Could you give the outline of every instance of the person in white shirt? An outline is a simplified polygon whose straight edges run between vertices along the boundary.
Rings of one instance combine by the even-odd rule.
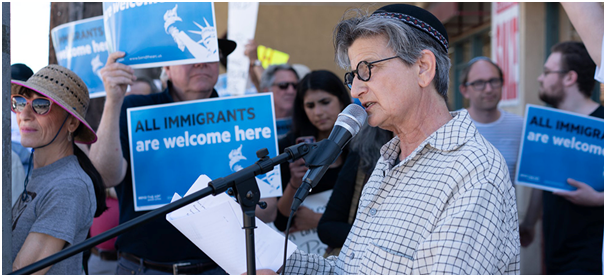
[[[497,107],[501,99],[503,80],[503,74],[501,69],[492,61],[486,57],[481,56],[470,60],[461,72],[461,84],[458,88],[464,97],[469,100],[469,106],[467,110],[478,131],[501,152],[505,159],[507,164],[512,183],[513,185],[515,178],[515,172],[521,137],[523,128],[523,120],[520,116],[507,112]]]

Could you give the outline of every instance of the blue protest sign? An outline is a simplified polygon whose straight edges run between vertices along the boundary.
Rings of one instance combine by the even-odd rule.
[[[100,16],[59,25],[51,30],[51,36],[58,64],[71,70],[79,76],[86,84],[91,98],[97,97],[105,95],[103,83],[99,73],[100,69],[104,67],[108,57],[105,35],[103,17]]]
[[[137,211],[153,209],[169,203],[174,193],[184,195],[202,173],[213,179],[226,176],[250,165],[257,161],[256,151],[266,147],[269,151],[269,157],[276,157],[278,153],[275,119],[271,92],[256,95],[237,97],[208,99],[128,109],[127,114],[135,210]],[[282,190],[279,166],[272,171],[256,178],[261,192],[261,197],[282,196]]]
[[[603,191],[604,185],[604,121],[598,118],[581,115],[560,110],[532,105],[527,105],[526,115],[516,177],[516,184],[528,186],[550,191],[563,190],[571,191],[576,189],[567,183],[567,178],[571,178],[585,183],[591,186],[597,191]]]
[[[143,68],[206,62],[219,62],[218,44],[215,21],[214,6],[212,2],[118,2],[103,2],[103,13],[109,52],[122,51],[127,55],[117,61],[135,68]]]

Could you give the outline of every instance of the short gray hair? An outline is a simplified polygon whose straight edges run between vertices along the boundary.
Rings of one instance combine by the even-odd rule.
[[[289,64],[279,64],[277,65],[273,65],[268,67],[263,73],[261,77],[260,84],[260,88],[263,90],[271,88],[272,85],[275,79],[275,73],[281,70],[289,70],[294,73],[298,81],[299,77],[295,69]]]
[[[436,74],[433,81],[434,86],[440,95],[447,100],[449,78],[450,60],[446,51],[436,40],[426,33],[410,26],[396,19],[373,16],[366,11],[359,9],[351,9],[346,12],[344,16],[335,28],[333,33],[335,52],[335,61],[341,68],[346,69],[350,67],[350,63],[348,55],[348,50],[356,39],[380,35],[385,35],[388,39],[388,46],[409,66],[415,63],[421,56],[421,52],[426,49],[432,52],[436,58]],[[346,18],[349,14],[353,14],[353,16]]]

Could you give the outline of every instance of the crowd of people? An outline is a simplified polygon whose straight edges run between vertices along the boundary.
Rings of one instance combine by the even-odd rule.
[[[514,181],[524,119],[499,107],[504,77],[501,68],[488,57],[475,57],[462,70],[459,91],[469,102],[468,108],[450,111],[446,102],[451,67],[447,31],[436,17],[422,8],[405,4],[391,4],[369,13],[356,9],[336,25],[333,39],[337,64],[348,71],[343,80],[328,70],[297,70],[290,64],[273,65],[264,69],[257,60],[254,40],[247,45],[245,54],[251,59],[249,93],[272,92],[279,150],[301,142],[317,142],[328,138],[340,112],[355,100],[368,112],[367,123],[331,165],[311,195],[332,191],[322,212],[301,205],[286,231],[292,200],[307,170],[303,158],[281,166],[282,197],[262,198],[268,207],[255,210],[258,218],[286,233],[314,230],[327,247],[322,256],[297,249],[288,259],[282,271],[287,274],[520,274],[520,250],[535,239],[535,223],[542,217],[546,274],[603,274],[603,193],[578,180],[566,180],[576,191],[555,193],[534,189],[529,207],[517,207]],[[51,64],[34,73],[23,65],[12,65],[11,107],[18,134],[13,139],[13,244],[13,269],[19,269],[146,213],[135,210],[127,114],[128,108],[223,97],[226,85],[219,75],[219,62],[163,66],[161,92],[153,82],[136,75],[132,67],[116,62],[125,55],[124,51],[111,53],[101,73],[106,95],[92,122],[89,96],[85,83],[69,69]],[[78,254],[39,271],[43,274],[227,274],[223,269],[161,216],[91,249],[89,255]],[[579,32],[584,42],[562,42],[554,45],[538,79],[540,100],[558,109],[604,119],[604,107],[590,99],[596,79],[603,83],[603,49],[596,46],[595,34]],[[235,42],[218,38],[220,58],[224,61],[235,48]],[[577,28],[584,26],[577,5],[563,4]],[[518,223],[518,208],[527,209],[525,219]],[[259,269],[259,274],[275,274],[273,270]]]

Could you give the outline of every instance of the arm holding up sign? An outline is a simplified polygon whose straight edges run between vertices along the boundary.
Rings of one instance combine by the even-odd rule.
[[[249,75],[258,92],[261,92],[260,81],[262,75],[264,71],[263,67],[258,59],[257,52],[257,43],[253,40],[249,40],[249,43],[245,47],[245,56],[249,57],[250,62]]]
[[[603,45],[599,38],[604,38],[604,9],[599,2],[562,2],[561,4],[568,16],[571,22],[581,38],[586,47],[588,52],[593,60],[598,65],[600,65]]]
[[[125,178],[127,167],[127,163],[122,154],[119,125],[120,113],[122,105],[126,92],[127,86],[131,84],[136,78],[134,75],[134,70],[129,66],[116,62],[117,59],[124,56],[125,52],[115,52],[109,55],[106,65],[101,71],[106,94],[106,100],[103,114],[98,129],[98,141],[92,145],[90,151],[90,159],[101,174],[107,187],[112,187],[120,183]]]

